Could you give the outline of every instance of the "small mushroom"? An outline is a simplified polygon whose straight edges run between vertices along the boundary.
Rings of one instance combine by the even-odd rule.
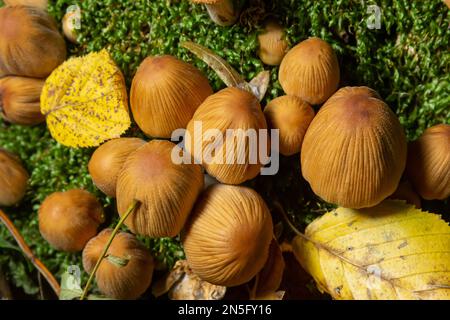
[[[337,57],[331,46],[323,40],[314,37],[303,41],[291,49],[285,56],[280,66],[279,75],[279,80],[282,87],[286,94],[291,95],[295,95],[307,102],[313,105],[320,104],[324,102],[337,90],[340,78],[340,72]]]
[[[239,184],[257,176],[262,166],[260,157],[255,150],[260,150],[259,146],[261,143],[259,133],[259,129],[267,129],[267,124],[257,98],[253,94],[235,87],[230,87],[217,92],[206,99],[197,110],[187,127],[185,138],[186,151],[194,157],[196,163],[202,163],[208,173],[222,183],[233,184]],[[218,136],[209,137],[207,131]],[[251,138],[246,137],[254,137],[253,142]],[[254,132],[253,136],[250,131]]]
[[[67,12],[64,16],[62,22],[62,24],[63,32],[66,38],[71,42],[76,44],[77,42],[77,30],[79,30],[81,26],[81,11],[79,6],[77,5],[72,5],[74,6],[70,6]]]
[[[375,206],[394,192],[397,188],[406,164],[406,138],[403,130],[396,116],[387,105],[383,102],[375,91],[366,87],[345,87],[336,92],[322,107],[311,123],[304,138],[301,155],[301,167],[304,178],[309,182],[314,192],[328,202],[349,208],[359,208]]]
[[[48,0],[4,0],[4,3],[9,6],[15,6],[20,5],[31,6],[36,7],[43,10],[47,10],[48,4]]]
[[[24,196],[26,191],[29,175],[22,165],[19,159],[11,153],[5,150],[0,148],[0,206],[11,206],[19,202]]]
[[[268,65],[274,66],[279,65],[284,57],[288,50],[288,41],[287,43],[285,32],[282,26],[275,22],[269,21],[266,25],[262,33],[258,35],[259,47],[258,54],[262,62]]]
[[[105,259],[103,259],[95,275],[96,282],[100,291],[107,296],[116,299],[135,299],[141,296],[151,284],[154,267],[154,261],[149,251],[134,235],[124,232],[119,232],[114,238],[107,252]],[[91,273],[112,233],[112,229],[105,229],[87,243],[82,255],[83,265],[86,272]]]
[[[45,116],[40,111],[40,97],[45,80],[31,78],[10,76],[8,77],[0,78],[0,111],[1,115],[6,121],[17,124],[26,125],[35,125],[45,121]]]
[[[272,100],[266,107],[264,111],[268,125],[272,129],[279,129],[279,149],[281,154],[288,156],[300,152],[304,136],[308,127],[313,119],[315,114],[314,109],[307,103],[295,96],[286,95]]]
[[[124,223],[129,227],[133,233],[151,237],[174,237],[180,232],[197,198],[203,187],[204,178],[200,166],[193,164],[176,164],[172,159],[172,152],[177,153],[181,149],[170,141],[152,140],[138,149],[129,156],[125,163],[117,181],[117,203],[119,214],[123,215],[134,199],[140,201],[140,205]]]
[[[104,214],[102,206],[94,196],[85,190],[77,189],[73,189],[65,192],[55,192],[48,196],[40,206],[38,216],[40,233],[44,239],[50,243],[55,249],[71,252],[81,251],[89,240],[97,234],[97,229],[104,220]]]
[[[226,27],[235,24],[239,17],[240,13],[240,9],[238,4],[236,0],[190,0],[194,3],[199,4],[204,4],[212,21],[218,25]]]
[[[269,253],[269,247],[272,240],[273,225],[269,211],[263,199],[253,190],[245,187],[216,184],[210,187],[203,193],[196,205],[182,235],[182,241],[188,263],[194,273],[204,280],[217,285],[230,286],[236,286],[250,281],[263,267],[267,260]]]
[[[270,245],[269,250],[269,256],[262,270],[259,272],[258,277],[257,286],[255,292],[255,297],[252,297],[257,299],[271,294],[277,291],[280,287],[282,281],[285,265],[283,255],[280,247],[277,241],[273,239]]]
[[[153,137],[170,138],[174,130],[185,127],[198,107],[207,97],[213,93],[207,79],[197,68],[174,57],[166,55],[167,56],[150,57],[146,58],[141,64],[132,82],[130,102],[133,115],[136,122],[142,131],[147,135]]]
[[[60,64],[66,59],[66,47],[64,39],[59,32],[55,22],[48,13],[38,8],[29,6],[18,6],[8,7],[0,8],[0,77],[10,75],[43,78],[47,76]]]
[[[119,174],[126,160],[130,154],[146,143],[144,140],[137,138],[117,138],[109,141],[100,146],[93,154],[88,165],[88,169],[94,183],[102,192],[111,197],[116,197],[116,185]]]
[[[409,144],[407,166],[407,174],[416,191],[420,194],[421,197],[427,200],[442,200],[450,197],[450,125],[446,124],[439,124],[425,130],[420,138]]]

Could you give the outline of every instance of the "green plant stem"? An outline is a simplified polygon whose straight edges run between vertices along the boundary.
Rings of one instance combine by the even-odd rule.
[[[133,200],[132,204],[130,205],[125,213],[121,218],[114,229],[110,237],[103,250],[101,255],[97,261],[95,266],[90,275],[83,291],[83,293],[80,298],[80,300],[84,300],[86,297],[90,286],[100,265],[102,261],[105,257],[113,240],[124,222],[137,207],[140,202],[137,200]]]

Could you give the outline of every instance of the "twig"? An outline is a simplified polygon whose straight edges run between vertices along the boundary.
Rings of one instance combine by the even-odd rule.
[[[109,238],[106,244],[89,277],[82,294],[79,300],[84,300],[86,297],[90,286],[100,265],[102,261],[105,257],[113,240],[124,222],[128,217],[137,207],[140,202],[137,200],[133,200],[132,204],[129,207],[125,213],[121,218],[114,229]]]
[[[53,275],[47,268],[34,254],[28,246],[22,236],[13,223],[4,212],[0,209],[0,221],[4,224],[15,240],[24,254],[38,270],[44,277],[50,285],[58,297],[60,292],[60,287],[58,282]]]
[[[279,212],[283,219],[289,226],[292,230],[293,232],[302,237],[305,238],[305,235],[298,230],[290,220],[281,204],[277,201],[276,200],[273,204],[275,208]]]

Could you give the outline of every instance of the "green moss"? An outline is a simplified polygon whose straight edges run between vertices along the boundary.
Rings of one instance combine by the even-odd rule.
[[[304,0],[248,1],[239,25],[228,28],[219,27],[211,23],[203,6],[190,4],[188,0],[107,0],[101,1],[91,0],[77,1],[58,0],[50,2],[49,11],[59,22],[68,6],[78,2],[82,9],[82,28],[79,35],[80,45],[69,45],[71,55],[80,55],[107,47],[124,73],[128,84],[141,61],[148,55],[171,54],[194,64],[207,74],[215,90],[223,88],[223,84],[207,66],[179,46],[180,41],[191,40],[209,47],[227,60],[248,80],[264,69],[270,70],[272,81],[266,101],[283,94],[277,79],[278,68],[264,66],[257,57],[257,34],[261,20],[268,12],[287,27],[288,40],[293,45],[310,36],[318,36],[329,42],[337,52],[342,72],[342,85],[367,85],[377,90],[399,117],[410,139],[416,138],[426,128],[437,123],[450,123],[450,55],[448,51],[450,36],[448,9],[440,1],[380,0],[376,2],[382,9],[381,30],[372,30],[367,27],[367,6],[375,2],[342,0],[330,1]],[[76,188],[85,188],[95,193],[106,207],[110,223],[116,220],[114,202],[95,189],[87,172],[87,165],[92,149],[77,150],[63,147],[51,138],[44,125],[32,128],[10,125],[0,122],[0,146],[19,154],[31,175],[31,182],[26,196],[21,205],[6,210],[38,256],[58,277],[71,263],[80,265],[80,254],[67,254],[52,250],[39,234],[37,222],[37,211],[42,200],[52,192]],[[300,229],[330,207],[315,196],[301,178],[298,156],[281,159],[281,170],[276,177],[260,177],[248,183],[263,195],[272,208],[274,200],[281,202]],[[4,227],[0,227],[0,262],[16,285],[26,289],[31,295],[37,292],[36,272],[19,251],[14,249],[14,242]],[[161,266],[169,266],[183,254],[178,239],[142,239],[158,256]],[[450,205],[445,202],[427,202],[424,207],[440,213],[449,213]]]

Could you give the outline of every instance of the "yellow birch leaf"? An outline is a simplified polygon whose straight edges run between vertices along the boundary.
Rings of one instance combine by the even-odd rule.
[[[310,224],[303,235],[297,236],[293,242],[294,253],[301,265],[312,275],[320,289],[330,294],[334,299],[383,300],[398,299],[402,300],[419,299],[450,299],[450,226],[436,214],[421,211],[403,201],[395,200],[387,200],[375,207],[358,210],[339,208],[324,215]]]
[[[128,110],[127,94],[123,75],[106,50],[89,54],[83,57],[72,58],[61,65],[47,78],[41,96],[41,111],[46,117],[47,125],[51,134],[59,143],[71,147],[88,147],[97,146],[109,139],[117,138],[128,129],[131,123]]]

